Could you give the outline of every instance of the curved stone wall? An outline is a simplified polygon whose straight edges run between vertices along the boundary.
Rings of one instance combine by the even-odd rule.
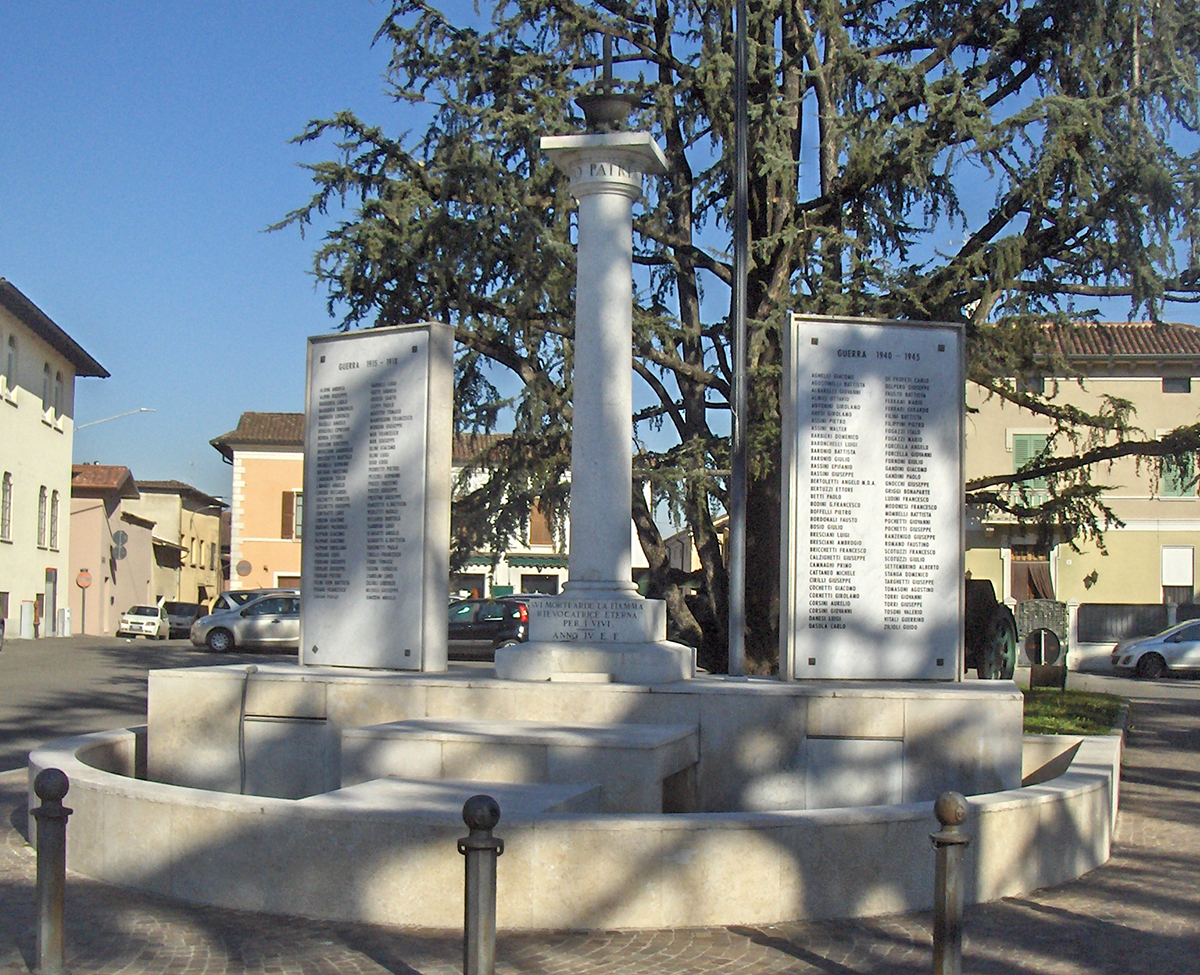
[[[453,928],[462,924],[463,863],[454,843],[466,830],[458,817],[407,809],[333,802],[327,794],[294,800],[206,791],[132,778],[144,753],[145,729],[130,729],[61,740],[30,753],[30,781],[44,767],[60,767],[70,778],[69,869],[92,878],[198,903],[328,919]],[[889,806],[791,811],[652,815],[552,815],[502,819],[496,833],[506,841],[499,867],[498,925],[506,929],[629,928],[769,923],[808,918],[849,917],[925,909],[931,904],[934,859],[928,836],[937,828],[930,801]],[[1038,767],[1080,742],[1066,774],[1037,785],[970,797],[967,902],[989,901],[1072,880],[1108,859],[1116,809],[1121,739],[1116,736],[1034,742]]]

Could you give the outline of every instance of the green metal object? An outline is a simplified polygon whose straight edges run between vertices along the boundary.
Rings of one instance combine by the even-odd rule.
[[[1015,669],[1017,654],[1017,632],[1012,612],[1004,605],[998,604],[993,610],[984,635],[983,644],[977,665],[977,675],[982,679],[1012,679]]]

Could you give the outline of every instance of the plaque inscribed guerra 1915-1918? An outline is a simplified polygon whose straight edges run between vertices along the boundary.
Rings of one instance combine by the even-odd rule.
[[[453,379],[453,330],[442,323],[428,323],[309,338],[308,351],[302,574],[301,662],[305,664],[435,671],[446,667]]]
[[[961,328],[953,325],[792,317],[786,342],[783,423],[784,505],[781,633],[782,657],[796,678],[912,680],[956,680],[960,677],[963,583],[963,472],[964,360]]]

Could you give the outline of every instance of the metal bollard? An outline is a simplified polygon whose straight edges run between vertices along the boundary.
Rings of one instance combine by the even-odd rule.
[[[504,841],[491,835],[500,818],[500,808],[495,799],[486,795],[474,795],[463,806],[463,820],[470,829],[469,835],[458,840],[457,850],[465,856],[465,901],[463,975],[495,975],[497,858],[503,853]]]
[[[956,792],[946,792],[939,797],[934,806],[935,815],[943,828],[929,837],[936,851],[933,933],[933,975],[962,975],[962,935],[963,889],[962,860],[964,851],[970,840],[962,826],[967,818],[968,804],[964,796]]]
[[[69,780],[65,773],[55,768],[48,768],[39,773],[34,782],[34,791],[43,804],[30,812],[37,821],[36,852],[36,880],[38,911],[37,950],[37,975],[63,975],[66,971],[64,960],[64,907],[66,860],[66,825],[72,810],[63,806],[62,800],[69,790]]]

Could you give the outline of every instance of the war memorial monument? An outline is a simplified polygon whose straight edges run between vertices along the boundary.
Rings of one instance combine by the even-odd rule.
[[[666,640],[664,604],[637,595],[630,572],[631,212],[645,180],[666,169],[662,152],[646,132],[596,131],[543,139],[546,156],[566,173],[579,213],[569,581],[562,596],[537,603],[529,643],[498,651],[493,670],[446,668],[446,604],[450,490],[452,331],[435,322],[309,340],[301,651],[296,662],[152,671],[146,726],[51,743],[30,755],[30,777],[52,765],[71,776],[69,867],[87,876],[199,903],[313,917],[444,927],[462,923],[461,809],[466,796],[485,791],[501,803],[498,925],[511,929],[670,927],[865,915],[925,908],[930,902],[932,801],[949,788],[971,797],[967,901],[988,900],[1071,879],[1107,860],[1115,814],[1119,739],[1022,740],[1022,694],[1013,682],[962,680],[962,336],[953,326],[792,319],[788,362],[783,663],[779,679],[696,675],[692,649]]]

